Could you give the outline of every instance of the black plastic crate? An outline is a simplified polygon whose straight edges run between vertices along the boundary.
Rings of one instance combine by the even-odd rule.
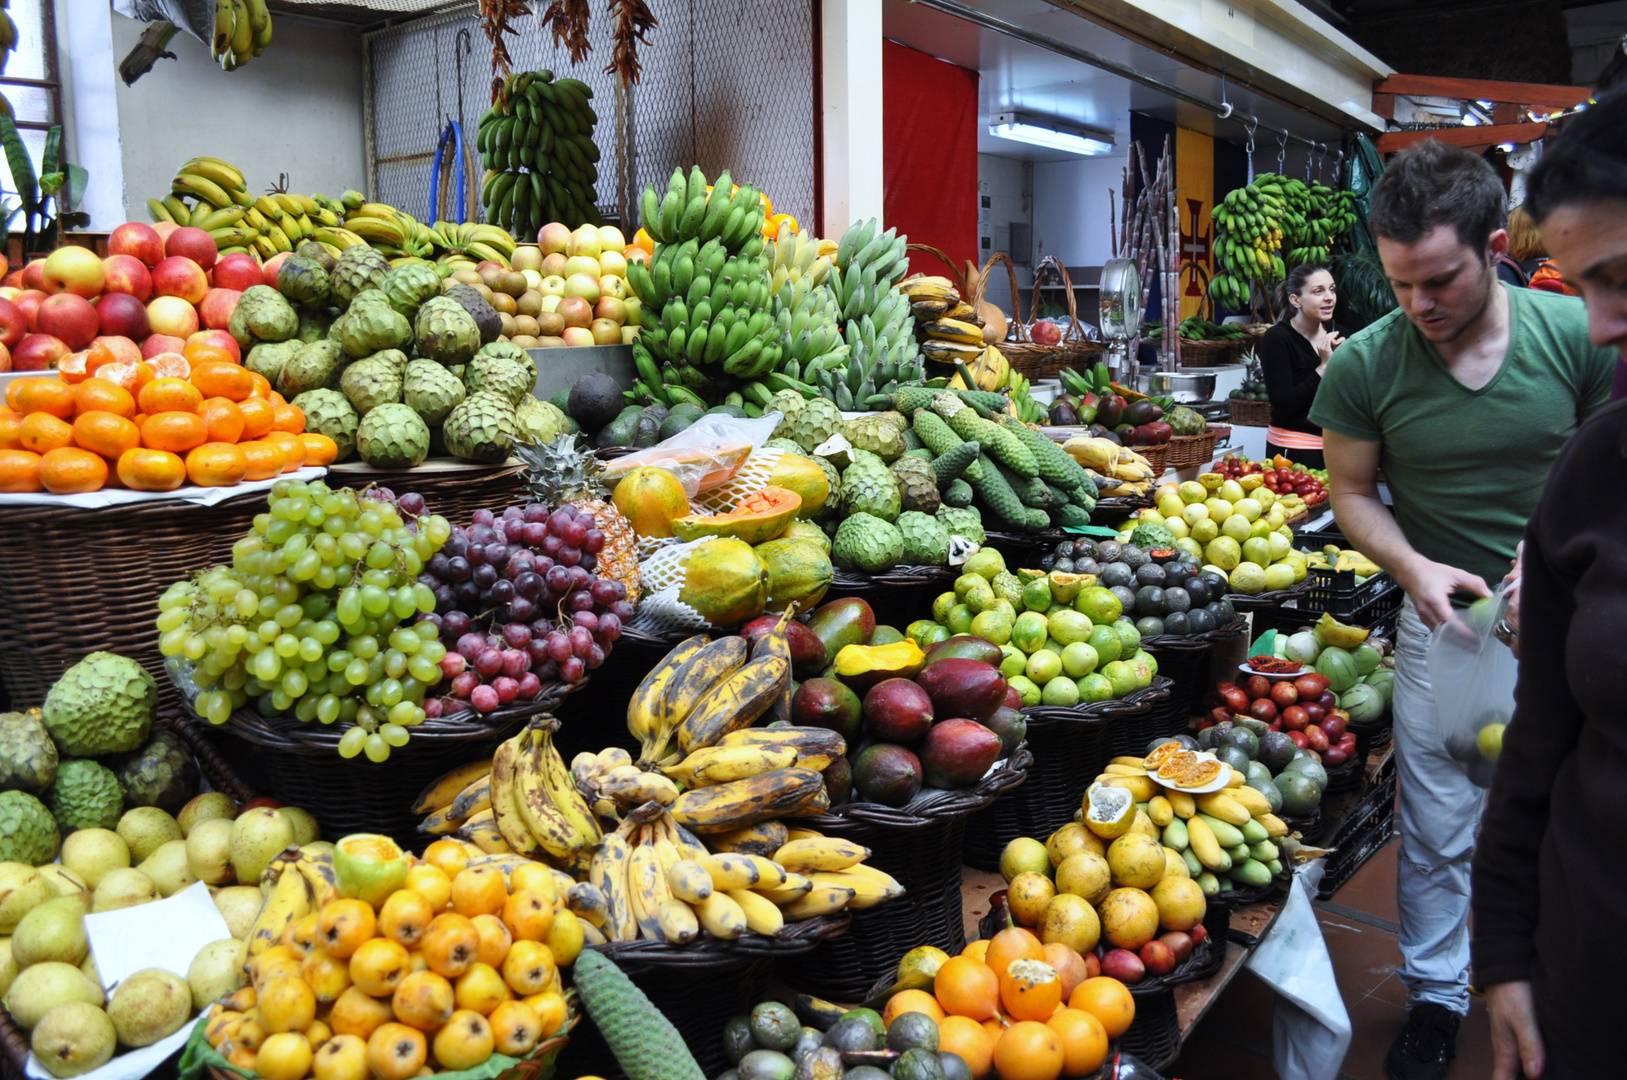
[[[1318,899],[1329,900],[1375,854],[1396,834],[1397,825],[1395,807],[1397,788],[1397,764],[1392,754],[1384,761],[1370,788],[1328,835],[1322,836],[1319,845],[1333,849],[1318,890]]]

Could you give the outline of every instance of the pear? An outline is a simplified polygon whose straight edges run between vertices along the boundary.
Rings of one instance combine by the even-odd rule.
[[[129,847],[132,860],[136,862],[144,861],[165,842],[184,839],[184,834],[177,820],[161,808],[143,805],[126,811],[117,824],[117,833]]]
[[[91,1004],[74,1001],[58,1005],[43,1016],[31,1035],[31,1048],[34,1055],[55,1078],[77,1076],[97,1068],[110,1060],[116,1047],[117,1035],[113,1023],[103,1010]]]
[[[230,797],[220,792],[206,792],[195,797],[183,806],[177,817],[177,821],[181,828],[184,836],[189,836],[193,828],[203,820],[217,819],[232,820],[237,815],[237,806]]]
[[[119,1042],[134,1049],[150,1045],[180,1029],[192,1015],[192,990],[187,982],[174,974],[155,967],[134,973],[119,984],[107,1006],[107,1013],[117,1032]]]
[[[247,885],[258,885],[264,871],[271,861],[295,840],[292,822],[275,808],[257,807],[242,814],[234,821],[231,839],[231,855],[238,882]]]
[[[66,895],[92,889],[89,883],[79,874],[59,864],[48,864],[38,868],[56,890],[58,895]]]
[[[232,823],[224,819],[209,819],[195,824],[185,841],[189,869],[196,878],[212,885],[226,885],[236,880],[231,860],[231,845]]]
[[[196,954],[188,970],[187,980],[192,992],[193,1007],[198,1010],[206,1009],[210,1004],[237,991],[243,985],[244,977],[238,962],[238,941],[231,939],[224,939],[208,944]]]
[[[34,867],[19,862],[0,862],[0,934],[10,935],[28,910],[56,896],[56,890],[49,880]]]
[[[127,868],[109,873],[95,891],[92,911],[101,912],[121,909],[155,901],[161,898],[158,888],[140,869]]]
[[[103,985],[95,961],[93,954],[88,954],[85,959],[80,965],[80,969],[86,977],[98,986]]]
[[[21,969],[46,961],[56,961],[76,965],[80,964],[89,952],[83,918],[91,909],[93,896],[88,891],[52,899],[34,908],[19,923],[11,939],[12,957]]]
[[[225,920],[234,939],[242,940],[246,938],[253,926],[265,898],[260,889],[254,886],[231,886],[219,890],[214,897],[215,904]]]
[[[11,952],[10,937],[0,938],[0,997],[2,997],[20,972],[19,966],[12,957]]]
[[[4,1005],[15,1021],[26,1029],[32,1029],[50,1009],[65,1002],[82,1001],[99,1007],[105,1002],[101,987],[91,982],[78,967],[64,963],[49,961],[26,968],[20,972],[5,995]]]
[[[187,841],[176,839],[163,844],[138,867],[158,888],[162,896],[169,897],[197,882],[198,878],[191,872],[187,855]]]
[[[295,807],[283,806],[278,812],[288,819],[294,833],[294,844],[301,846],[320,840],[320,828],[315,818],[308,811]]]
[[[93,891],[107,872],[117,869],[126,868],[132,864],[132,850],[118,833],[107,829],[93,828],[78,830],[68,835],[61,846],[61,864],[81,877]]]

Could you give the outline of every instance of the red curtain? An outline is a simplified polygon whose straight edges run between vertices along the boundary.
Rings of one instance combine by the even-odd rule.
[[[958,264],[977,259],[978,160],[977,155],[979,74],[887,40],[884,44],[884,223],[907,235],[911,242],[928,244],[946,251]],[[933,274],[945,272],[930,259],[920,269]]]

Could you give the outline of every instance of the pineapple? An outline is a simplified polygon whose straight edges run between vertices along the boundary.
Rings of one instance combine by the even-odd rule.
[[[594,518],[597,528],[605,534],[605,544],[598,557],[596,574],[622,582],[626,588],[628,602],[636,604],[640,594],[637,537],[631,525],[610,500],[608,490],[601,480],[603,465],[591,452],[578,448],[575,435],[565,434],[550,443],[535,444],[517,443],[514,451],[525,464],[522,475],[530,495],[538,501],[555,508],[567,504]]]

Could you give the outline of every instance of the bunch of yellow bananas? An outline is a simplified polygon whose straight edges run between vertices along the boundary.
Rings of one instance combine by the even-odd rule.
[[[235,166],[218,158],[199,157],[185,162],[172,181],[172,191],[164,197],[148,199],[149,212],[154,221],[200,228],[210,233],[221,254],[248,252],[262,259],[293,250],[303,239],[316,239],[336,255],[345,246],[318,232],[339,225],[345,208],[340,202],[321,195],[302,195],[278,192],[256,197],[249,192],[243,172]]]
[[[748,727],[776,706],[788,719],[790,686],[789,648],[783,624],[751,650],[740,636],[725,636],[713,641],[700,634],[678,644],[637,686],[628,707],[628,729],[641,743],[639,763],[643,768],[676,763],[679,755],[714,745],[731,732]]]
[[[909,298],[921,355],[929,360],[945,363],[977,364],[985,359],[984,322],[973,305],[965,302],[954,282],[945,277],[915,274],[907,278],[896,287]],[[984,379],[973,372],[981,389],[998,390],[1004,383],[1003,377],[991,385],[983,385]]]
[[[242,960],[246,962],[281,942],[289,925],[320,909],[324,904],[340,895],[330,846],[317,843],[301,848],[290,847],[271,861],[261,878],[261,886],[265,899],[249,933],[243,943]]]
[[[213,34],[210,44],[212,58],[228,72],[260,55],[271,42],[273,33],[270,13],[265,0],[216,0]]]

